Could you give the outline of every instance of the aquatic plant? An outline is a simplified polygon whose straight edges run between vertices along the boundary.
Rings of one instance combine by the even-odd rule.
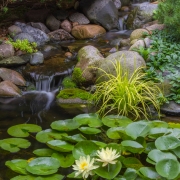
[[[51,125],[51,129],[42,130],[37,133],[35,138],[39,141],[43,148],[32,151],[34,152],[34,156],[27,159],[15,159],[6,161],[5,165],[13,171],[20,174],[10,179],[13,180],[35,179],[49,180],[47,179],[59,180],[71,178],[76,179],[87,179],[89,178],[93,180],[108,179],[118,180],[123,179],[133,180],[138,179],[149,179],[153,180],[162,179],[169,179],[178,180],[180,177],[180,164],[179,160],[180,138],[180,124],[168,123],[158,120],[149,121],[145,120],[134,122],[127,117],[115,115],[109,115],[102,118],[102,119],[96,114],[81,114],[71,119],[54,121]],[[29,129],[33,132],[37,131],[37,127],[34,126],[35,130],[33,130],[33,126],[26,124],[25,126],[21,125],[11,126],[8,131],[9,132],[17,127],[19,131],[25,129],[25,130]],[[79,129],[84,127],[92,128],[91,134],[87,135]],[[0,147],[4,149],[6,140],[0,140]],[[14,138],[10,145],[13,146],[20,138]],[[98,135],[96,135],[95,130],[99,130]],[[45,144],[49,148],[44,148]],[[69,167],[68,171],[64,170]],[[64,172],[64,174],[60,174],[60,172]],[[21,132],[18,136],[21,137]],[[33,133],[29,136],[32,137]]]
[[[132,116],[137,119],[143,115],[146,119],[151,114],[148,114],[150,103],[154,106],[159,114],[160,105],[158,101],[157,102],[158,96],[162,93],[158,86],[152,81],[144,80],[145,74],[143,72],[143,68],[139,68],[135,70],[131,77],[129,77],[129,73],[124,71],[121,66],[117,60],[116,64],[112,63],[115,70],[115,74],[111,74],[106,72],[102,69],[98,69],[104,73],[97,81],[101,83],[96,83],[96,90],[92,97],[92,99],[99,108],[98,113],[103,116],[111,112],[119,113],[117,114],[127,116]],[[101,80],[101,78],[108,80],[101,82]]]

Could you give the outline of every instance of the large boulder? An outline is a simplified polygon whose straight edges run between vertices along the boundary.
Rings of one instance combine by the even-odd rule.
[[[156,10],[158,5],[156,4],[151,3],[147,2],[142,3],[136,4],[135,3],[133,11],[131,11],[131,12],[128,16],[126,24],[128,29],[136,29],[142,27],[142,25],[153,20],[153,14],[154,10]]]
[[[102,27],[98,25],[80,25],[73,27],[72,31],[71,32],[71,33],[75,38],[80,39],[84,39],[93,38],[103,34],[106,33],[106,30]]]
[[[2,81],[4,82],[0,82],[0,96],[3,97],[12,97],[21,96],[21,92],[19,88],[14,84],[10,81]]]
[[[5,81],[6,80],[10,81],[15,84],[19,86],[24,86],[26,85],[26,81],[25,80],[20,73],[17,72],[13,70],[5,68],[0,68],[0,78]]]
[[[10,57],[14,55],[14,49],[12,45],[10,44],[1,44],[0,47],[0,59],[6,58]]]
[[[76,65],[72,74],[72,78],[77,84],[82,85],[90,85],[94,83],[96,78],[96,68],[92,68],[94,67],[98,67],[99,63],[104,60],[104,58],[97,48],[94,47],[90,45],[89,45],[82,48],[78,51],[78,55],[77,56],[78,62]]]
[[[101,24],[105,29],[109,30],[114,29],[118,29],[118,11],[113,1],[111,0],[81,0],[79,6],[82,11],[87,17],[90,21],[96,24]]]
[[[108,79],[106,77],[102,78],[102,76],[104,73],[103,71],[107,72],[109,74],[116,75],[115,66],[117,63],[118,62],[120,63],[122,71],[122,73],[124,72],[128,72],[128,77],[130,78],[135,71],[137,69],[141,67],[145,67],[146,65],[146,64],[143,58],[137,52],[131,51],[119,51],[117,52],[112,54],[108,56],[103,60],[99,66],[99,68],[97,71],[96,78],[100,80],[97,82],[100,82]]]

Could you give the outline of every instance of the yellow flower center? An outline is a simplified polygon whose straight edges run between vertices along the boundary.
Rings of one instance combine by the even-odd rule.
[[[80,169],[84,170],[87,166],[88,165],[87,162],[83,162],[80,166]]]

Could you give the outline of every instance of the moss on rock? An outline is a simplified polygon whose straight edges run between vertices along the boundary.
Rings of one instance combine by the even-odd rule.
[[[70,89],[65,89],[61,90],[57,96],[57,98],[70,99],[79,98],[83,100],[87,100],[91,98],[90,97],[93,95],[88,92],[84,90],[76,88],[68,88]]]
[[[76,83],[81,84],[84,82],[85,82],[85,78],[82,76],[83,72],[82,72],[81,68],[77,67],[75,68],[74,68],[72,76],[72,80]]]

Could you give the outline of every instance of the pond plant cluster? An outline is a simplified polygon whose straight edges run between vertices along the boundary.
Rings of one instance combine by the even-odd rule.
[[[47,145],[45,148],[35,149],[32,158],[28,159],[15,159],[6,161],[5,165],[13,171],[19,174],[10,180],[42,180],[46,179],[50,180],[71,179],[86,179],[99,180],[103,179],[126,180],[137,180],[150,179],[155,180],[159,179],[164,180],[171,179],[175,180],[180,178],[180,164],[179,160],[180,156],[180,125],[157,120],[150,121],[146,120],[141,120],[134,122],[130,119],[124,116],[112,115],[108,115],[101,118],[94,112],[89,114],[80,114],[71,119],[62,120],[58,120],[51,123],[51,128],[43,130],[40,126],[32,124],[21,124],[10,127],[7,132],[13,137],[0,140],[0,147],[5,150],[15,154],[23,148],[27,148],[31,145],[30,141],[24,138],[35,136],[36,140],[41,144]]]

